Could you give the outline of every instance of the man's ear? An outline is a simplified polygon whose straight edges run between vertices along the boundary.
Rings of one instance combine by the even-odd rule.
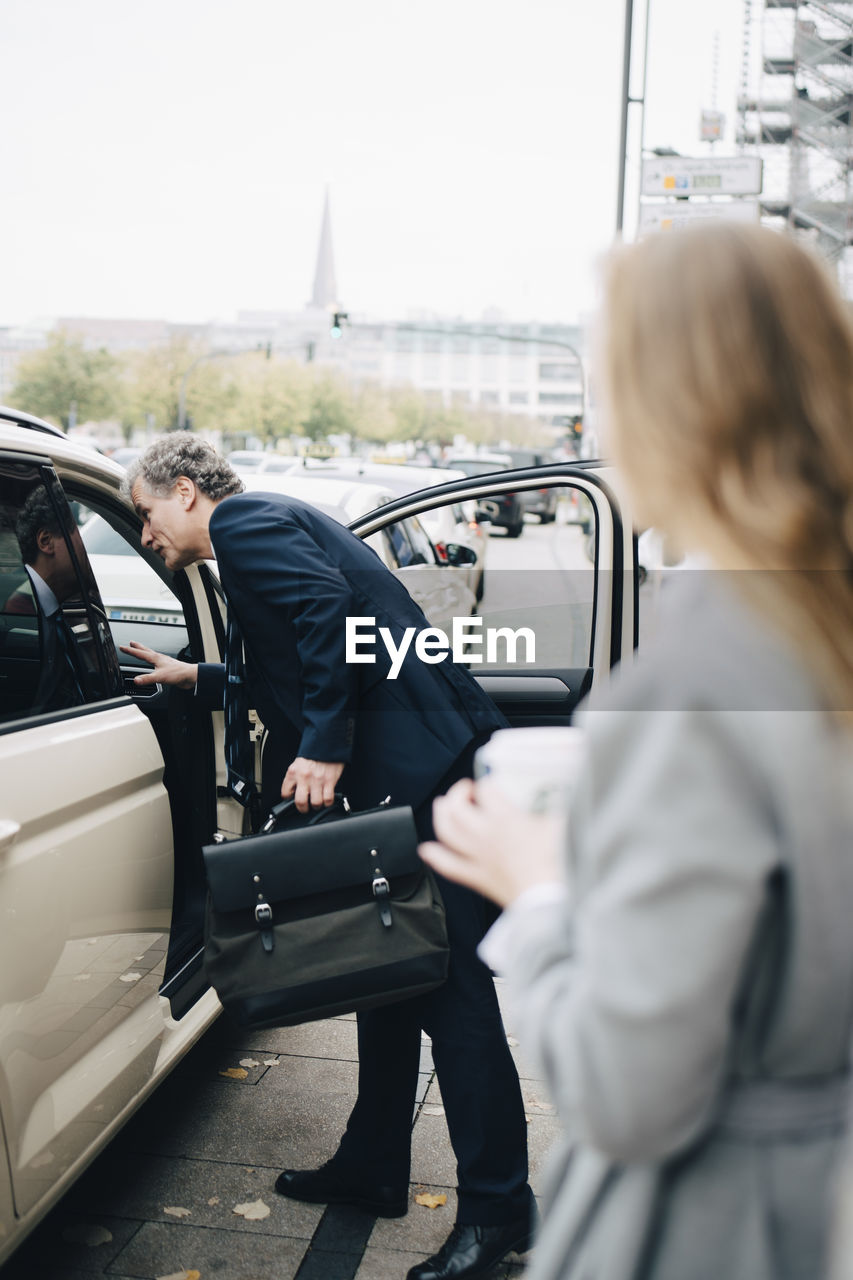
[[[48,555],[54,555],[54,535],[49,529],[39,529],[37,535],[36,540],[39,551],[43,554]]]
[[[187,510],[193,506],[197,496],[197,488],[194,482],[188,477],[182,475],[178,477],[175,486],[175,491],[181,503]]]

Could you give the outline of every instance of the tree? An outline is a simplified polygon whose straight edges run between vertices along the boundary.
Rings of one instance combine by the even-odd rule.
[[[135,352],[127,359],[121,401],[121,415],[123,423],[141,427],[151,424],[158,430],[171,430],[178,426],[181,385],[185,378],[185,411],[195,430],[227,430],[240,394],[231,371],[223,367],[229,361],[203,358],[209,354],[203,345],[177,336],[166,343]]]
[[[331,434],[354,434],[355,414],[353,410],[352,395],[338,377],[324,371],[316,371],[312,379],[307,410],[300,422],[301,431],[312,441],[319,441]]]
[[[28,354],[19,361],[12,399],[28,411],[68,428],[75,421],[102,421],[116,415],[120,398],[120,362],[104,348],[88,349],[81,340],[72,337],[63,331],[54,331],[49,336],[46,347]]]
[[[303,422],[310,416],[312,375],[295,360],[265,360],[253,353],[241,357],[233,372],[238,394],[232,416],[231,432],[254,435],[266,442],[272,442],[279,438],[301,433]]]

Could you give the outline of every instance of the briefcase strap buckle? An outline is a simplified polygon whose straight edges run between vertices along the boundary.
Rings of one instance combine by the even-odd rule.
[[[390,886],[386,877],[378,873],[378,867],[377,872],[372,882],[372,892],[378,903],[381,921],[384,927],[391,927],[393,922],[390,907]]]
[[[261,933],[261,938],[264,948],[268,952],[272,952],[274,945],[274,936],[272,928],[273,918],[272,907],[265,901],[261,900],[257,904],[254,911],[255,919]]]

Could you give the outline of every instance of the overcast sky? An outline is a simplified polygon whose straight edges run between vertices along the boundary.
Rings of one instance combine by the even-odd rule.
[[[625,0],[146,0],[2,0],[0,30],[4,59],[3,91],[0,324],[23,324],[39,317],[69,315],[159,317],[181,322],[233,317],[238,309],[300,309],[311,292],[325,185],[330,187],[339,293],[349,309],[392,318],[420,308],[474,319],[491,306],[519,319],[574,320],[593,305],[595,262],[613,236]],[[699,155],[699,109],[711,104],[714,32],[721,31],[718,104],[729,115],[725,150],[734,150],[734,100],[740,68],[742,0],[652,0],[645,143]]]

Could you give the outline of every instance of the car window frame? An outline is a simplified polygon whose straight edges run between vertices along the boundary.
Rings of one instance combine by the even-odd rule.
[[[75,547],[67,509],[71,504],[52,460],[48,456],[10,449],[3,451],[3,462],[24,464],[35,472],[50,497],[78,583],[100,676],[106,690],[112,682],[117,689],[119,683],[115,674],[119,667],[104,646],[104,635],[110,635],[108,619],[87,557],[82,563]],[[126,696],[122,690],[107,696],[48,710],[31,712],[0,722],[0,734],[5,735],[29,728],[94,714],[123,701]]]
[[[385,507],[351,522],[348,528],[361,537],[367,537],[396,520],[457,500],[477,500],[510,489],[514,492],[545,487],[575,488],[585,493],[593,510],[593,591],[590,635],[589,668],[598,680],[632,652],[637,644],[638,614],[638,587],[636,569],[636,543],[625,498],[616,489],[611,465],[602,459],[589,459],[576,462],[551,464],[543,467],[506,469],[450,481],[394,500]],[[601,575],[606,572],[611,575],[609,617],[601,618]],[[610,641],[606,654],[599,653],[599,635]],[[609,512],[609,529],[601,517],[605,510]],[[626,548],[626,535],[632,545]]]

